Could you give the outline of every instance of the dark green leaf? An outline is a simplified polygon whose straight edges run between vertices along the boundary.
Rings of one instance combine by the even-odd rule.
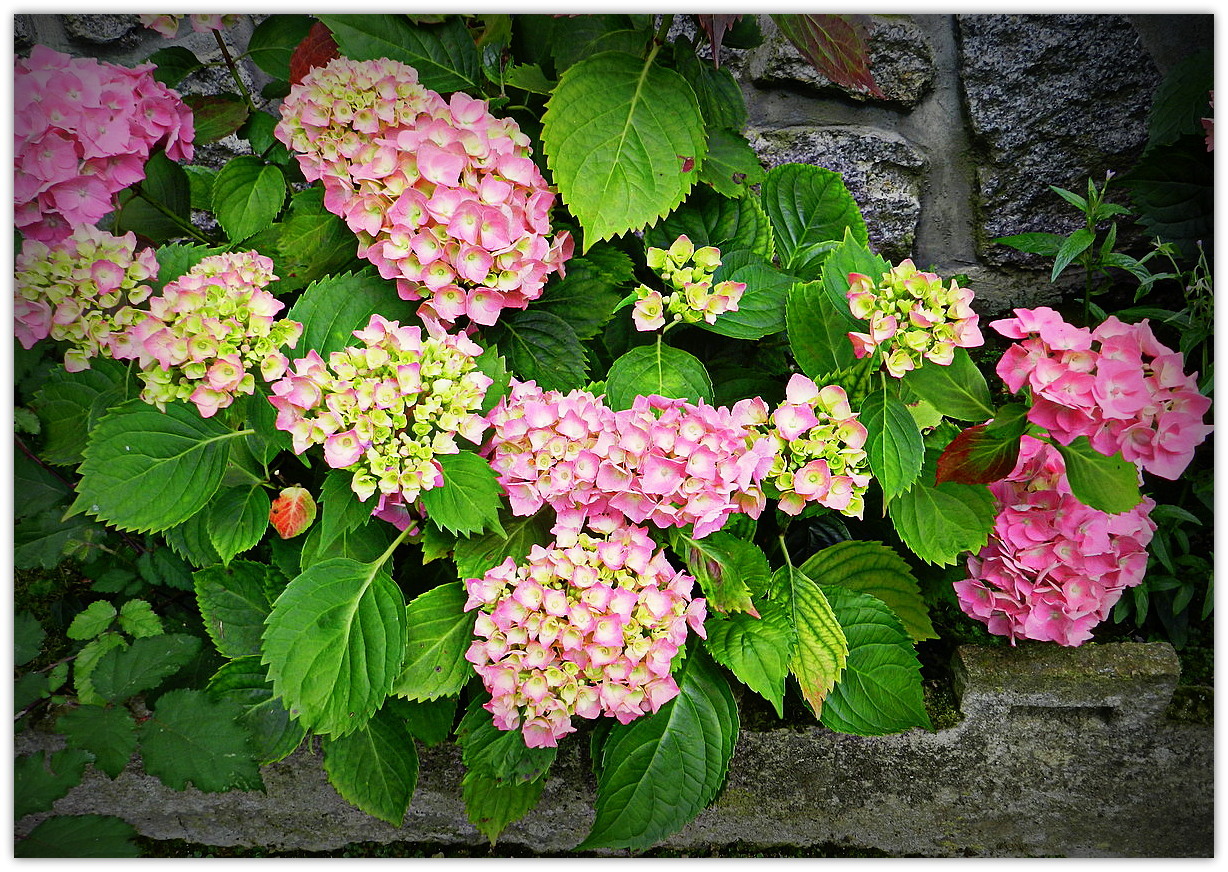
[[[270,226],[280,212],[285,201],[287,190],[285,177],[277,166],[265,163],[261,158],[251,155],[241,155],[230,160],[219,172],[213,184],[213,209],[218,221],[231,241],[237,243]]]
[[[247,244],[259,249],[274,260],[275,273],[280,279],[272,289],[278,294],[300,289],[340,271],[356,257],[357,239],[341,218],[325,210],[322,202],[323,188],[311,187],[292,196],[288,212],[282,220],[248,240]],[[298,348],[304,354],[309,347],[300,341]],[[408,313],[412,307],[403,306]]]
[[[183,168],[165,156],[163,151],[152,154],[145,166],[146,178],[138,184],[145,197],[138,196],[132,187],[119,194],[120,209],[115,214],[112,233],[118,235],[133,231],[157,244],[189,235],[186,229],[190,227],[191,191],[188,178]]]
[[[1110,514],[1117,514],[1130,510],[1142,500],[1138,482],[1138,470],[1134,463],[1125,460],[1120,451],[1111,457],[1101,454],[1094,449],[1086,436],[1079,436],[1067,446],[1054,443],[1064,461],[1067,475],[1074,497],[1088,506]]]
[[[372,269],[368,268],[360,272],[326,277],[311,284],[286,314],[287,318],[301,322],[304,329],[296,347],[303,356],[312,348],[326,360],[330,353],[358,343],[352,332],[366,327],[372,314],[378,313],[389,320],[404,324],[417,324],[415,306],[399,298],[394,283],[383,279]]]
[[[514,784],[502,783],[482,772],[467,771],[462,780],[461,787],[468,820],[494,845],[500,833],[511,823],[521,818],[539,802],[544,789],[546,779]]]
[[[92,755],[80,749],[65,749],[48,755],[46,751],[38,751],[33,754],[17,757],[13,774],[14,819],[18,820],[27,815],[50,810],[55,802],[64,796],[81,781],[85,768]]]
[[[367,14],[345,15],[329,14],[318,16],[332,32],[343,55],[357,61],[387,58],[405,63],[415,69],[423,86],[444,94],[459,90],[475,91],[480,83],[479,57],[473,41],[460,18],[453,18],[443,24],[428,26],[417,26],[403,16],[384,14]]]
[[[996,513],[994,498],[985,485],[970,485],[951,482],[935,485],[936,457],[927,457],[920,477],[908,492],[897,497],[889,503],[888,510],[897,531],[907,546],[926,563],[952,566],[963,552],[977,552],[986,544]]]
[[[588,340],[599,334],[613,312],[621,296],[615,284],[599,266],[584,258],[575,258],[566,263],[566,277],[547,286],[542,295],[533,305],[534,311],[551,313],[565,320],[580,340]]]
[[[943,414],[959,420],[981,422],[993,416],[994,409],[986,380],[965,349],[956,347],[954,359],[950,365],[943,366],[927,360],[920,366],[906,373],[903,380],[904,384],[918,396],[927,401]]]
[[[733,197],[750,196],[750,187],[761,182],[765,174],[759,158],[745,136],[733,130],[722,130],[710,131],[707,142],[707,155],[699,176],[700,180],[726,196]]]
[[[189,662],[200,649],[200,639],[187,634],[178,633],[135,639],[127,649],[112,649],[101,656],[91,674],[91,681],[95,690],[102,699],[112,702],[124,700],[141,692],[155,688]]]
[[[544,390],[568,391],[580,386],[587,380],[588,366],[584,348],[575,331],[566,320],[548,312],[529,310],[502,317],[499,324],[491,333],[492,339],[518,376],[524,381],[533,380]]]
[[[484,694],[477,694],[472,698],[456,731],[462,750],[462,759],[467,769],[481,773],[494,779],[500,785],[530,782],[540,779],[555,759],[557,747],[527,748],[520,730],[503,731],[495,727],[491,714],[483,708]]]
[[[32,404],[43,425],[43,447],[40,453],[41,458],[54,465],[76,465],[81,461],[90,433],[99,420],[114,406],[129,398],[127,371],[120,363],[105,358],[91,360],[91,369],[69,374],[61,365],[53,369],[47,382],[37,393]]]
[[[285,585],[285,580],[280,571],[268,565],[247,561],[234,561],[228,566],[213,566],[193,573],[195,594],[203,623],[218,652],[229,658],[258,654],[265,621],[272,608],[272,604]]]
[[[37,618],[29,610],[18,613],[15,617],[13,624],[14,649],[14,665],[22,666],[34,659],[40,654],[46,633]]]
[[[807,253],[810,246],[827,242],[840,243],[848,233],[863,246],[868,243],[865,223],[840,174],[820,167],[796,163],[779,165],[769,171],[761,186],[761,203],[772,224],[777,250],[785,270],[804,278],[817,278],[821,261]]]
[[[213,700],[202,690],[177,689],[160,696],[153,714],[139,726],[140,753],[146,770],[172,789],[183,790],[190,783],[202,792],[222,792],[233,789],[262,790],[263,784],[260,773],[251,751],[247,732],[239,722],[242,712],[238,704],[227,700]]]
[[[633,348],[621,356],[610,367],[606,389],[608,405],[615,410],[629,409],[638,395],[658,395],[669,398],[681,398],[693,403],[712,402],[712,382],[702,363],[688,352],[660,343]]]
[[[925,453],[925,447],[916,423],[906,407],[883,389],[871,393],[863,402],[859,418],[868,432],[865,448],[871,469],[878,480],[888,501],[907,491],[920,474]]]
[[[506,558],[511,557],[518,563],[528,554],[533,545],[547,545],[553,538],[550,529],[551,523],[541,513],[526,517],[513,516],[508,511],[500,511],[499,522],[505,534],[491,532],[459,539],[454,546],[454,555],[460,579],[481,578],[487,570],[502,563]]]
[[[758,259],[758,255],[741,249],[725,257],[713,277],[713,283],[729,280],[744,283],[746,287],[738,303],[738,309],[719,315],[714,324],[699,323],[701,327],[716,334],[739,339],[754,340],[785,330],[787,325],[787,298],[795,280]]]
[[[784,607],[776,602],[768,600],[757,604],[758,618],[746,612],[732,612],[726,615],[716,611],[709,611],[705,624],[707,650],[718,663],[730,669],[737,678],[772,704],[779,717],[783,717],[785,679],[797,640],[797,634]]]
[[[404,720],[406,727],[415,739],[428,746],[440,745],[450,739],[458,705],[458,698],[454,696],[427,701],[414,701],[398,698],[389,698],[384,707]]]
[[[312,16],[297,14],[272,14],[256,26],[248,44],[247,54],[258,67],[276,79],[288,81],[290,77],[290,61],[294,50],[308,34],[314,22]]]
[[[418,772],[418,757],[413,742],[402,721],[381,709],[358,730],[343,736],[323,740],[324,766],[330,782],[342,797],[366,813],[398,827],[402,822],[416,786]]]
[[[132,826],[118,817],[88,814],[53,817],[43,821],[29,835],[14,843],[14,856],[26,858],[63,858],[67,857],[136,858],[142,853],[132,840],[137,834]]]
[[[463,611],[467,596],[463,583],[457,581],[441,585],[418,596],[407,607],[408,640],[406,646],[404,667],[392,688],[392,694],[414,700],[430,700],[458,693],[473,676],[472,666],[464,656],[474,639],[474,613]]]
[[[13,478],[14,516],[19,519],[37,514],[65,502],[72,491],[67,483],[21,451],[14,451],[13,456]]]
[[[421,502],[431,520],[445,530],[458,534],[477,533],[487,529],[503,532],[499,526],[498,512],[502,490],[494,471],[486,460],[469,451],[461,451],[455,454],[437,456],[437,460],[441,467],[444,481],[442,486],[422,491]]]
[[[147,62],[155,64],[156,69],[153,73],[154,80],[174,89],[184,78],[204,66],[197,56],[190,50],[182,46],[172,46],[157,50],[147,58]]]
[[[260,541],[269,525],[270,499],[261,483],[257,482],[246,486],[227,488],[219,492],[207,508],[208,519],[207,528],[212,545],[224,563],[229,563],[234,556],[249,550]]]
[[[821,282],[795,283],[789,291],[786,302],[786,320],[790,348],[798,365],[807,376],[820,382],[832,373],[850,368],[857,362],[848,335],[851,327],[831,302]]]
[[[252,738],[256,761],[262,765],[279,761],[291,753],[301,744],[307,733],[306,728],[291,718],[279,697],[274,696],[273,687],[258,655],[248,655],[228,661],[210,678],[207,690],[215,698],[226,699],[238,705],[242,711],[239,720]]]
[[[106,708],[90,705],[81,705],[67,711],[56,720],[56,731],[65,735],[70,746],[87,752],[93,756],[93,765],[114,780],[127,765],[137,747],[136,726],[131,715],[126,708]]]
[[[1051,272],[1050,282],[1055,282],[1063,270],[1077,257],[1091,246],[1094,241],[1094,232],[1084,227],[1076,230],[1063,242],[1055,256],[1055,262]]]
[[[681,206],[645,232],[644,239],[647,246],[666,249],[681,235],[686,235],[696,247],[711,246],[718,248],[722,254],[722,266],[716,275],[729,270],[728,255],[739,250],[749,251],[759,255],[761,264],[770,261],[774,252],[771,224],[755,198],[725,196],[706,186],[696,186]],[[714,275],[714,281],[722,280]]]
[[[344,470],[328,470],[320,495],[321,515],[319,541],[319,546],[326,547],[336,539],[338,535],[358,529],[371,519],[371,505],[360,502],[351,488],[352,474]]]

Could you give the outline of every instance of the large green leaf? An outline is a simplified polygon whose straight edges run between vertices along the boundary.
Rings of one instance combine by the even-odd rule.
[[[55,465],[75,465],[81,461],[92,429],[113,407],[130,398],[126,368],[118,362],[103,357],[91,360],[91,369],[69,374],[61,365],[53,369],[47,381],[35,396],[33,405],[42,424],[42,448],[39,454],[42,459]]]
[[[474,638],[475,613],[463,611],[467,596],[463,583],[457,581],[441,585],[418,596],[407,607],[408,637],[404,667],[392,688],[393,694],[415,700],[425,701],[458,693],[473,676],[472,666],[464,657]]]
[[[28,858],[58,858],[73,857],[114,858],[138,858],[142,851],[132,840],[137,834],[132,825],[117,817],[88,814],[56,816],[43,821],[25,837],[15,842],[13,848],[15,857]]]
[[[769,171],[761,186],[761,201],[774,229],[777,250],[785,270],[804,278],[817,278],[823,260],[812,247],[824,243],[838,243],[844,239],[847,229],[862,246],[867,243],[866,225],[855,202],[845,186],[840,174],[820,167],[804,164],[790,163],[778,166]]]
[[[567,321],[552,312],[528,310],[502,317],[490,334],[493,341],[518,376],[524,381],[533,380],[544,390],[568,391],[580,386],[587,380],[588,366],[584,347],[575,331]]]
[[[903,383],[918,396],[927,401],[943,414],[959,420],[981,422],[993,416],[994,409],[986,379],[964,348],[956,348],[954,358],[950,365],[944,366],[927,360],[920,366],[904,374]]]
[[[588,340],[599,334],[603,326],[610,318],[622,295],[617,289],[618,284],[599,264],[583,258],[573,258],[566,263],[566,277],[548,284],[541,297],[532,304],[534,312],[546,312],[565,320],[580,340]]]
[[[287,214],[281,220],[245,241],[245,245],[255,248],[273,259],[278,282],[271,287],[274,292],[280,294],[299,289],[342,270],[356,257],[357,239],[341,218],[327,211],[323,205],[323,188],[311,187],[293,195]]]
[[[713,324],[702,322],[698,325],[711,332],[737,339],[754,340],[785,330],[787,326],[787,299],[795,280],[772,267],[757,254],[746,250],[737,250],[723,257],[722,264],[713,275],[713,283],[729,280],[744,283],[746,287],[739,301],[737,310],[721,313]]]
[[[945,482],[935,486],[935,458],[927,457],[920,476],[908,492],[897,497],[888,504],[888,510],[895,527],[905,544],[926,563],[952,566],[963,552],[977,552],[987,542],[996,512],[994,497],[985,485],[973,485]]]
[[[421,502],[431,520],[442,528],[456,534],[476,533],[489,529],[500,532],[498,512],[502,489],[492,468],[486,460],[470,451],[461,451],[456,454],[442,455],[437,458],[442,470],[444,485],[421,492]]]
[[[886,499],[891,500],[908,489],[920,474],[925,454],[923,439],[913,417],[901,402],[883,389],[871,393],[862,404],[859,419],[867,429],[865,448],[871,469],[881,485]]]
[[[788,669],[798,681],[803,697],[817,714],[821,712],[824,701],[844,669],[848,653],[848,644],[840,625],[820,587],[800,570],[791,566],[785,566],[776,571],[773,581],[773,598],[781,601],[798,637]]]
[[[181,166],[167,158],[163,151],[156,151],[145,164],[146,177],[139,185],[126,189],[118,195],[120,207],[115,214],[112,233],[119,235],[132,231],[158,244],[189,235],[185,228],[191,227],[191,190],[187,175]],[[135,193],[138,186],[142,194]]]
[[[258,655],[247,655],[227,662],[209,679],[207,690],[215,698],[226,699],[238,705],[242,711],[239,720],[251,736],[256,760],[263,765],[284,759],[298,747],[307,734],[306,728],[291,718],[279,697],[274,695],[274,690]]]
[[[835,308],[826,293],[821,282],[795,283],[788,292],[786,304],[786,322],[790,348],[798,365],[807,376],[821,383],[830,374],[853,366],[857,362],[848,335],[851,326]]]
[[[416,324],[416,307],[398,297],[394,283],[383,279],[371,268],[359,272],[327,277],[311,284],[286,314],[287,318],[303,323],[303,332],[296,346],[297,352],[301,357],[314,348],[326,361],[330,353],[358,343],[352,332],[366,327],[372,314],[378,313],[389,320],[405,324]]]
[[[886,604],[871,595],[836,586],[825,586],[823,591],[841,624],[849,647],[845,673],[828,696],[820,715],[821,722],[832,730],[860,735],[884,735],[917,727],[932,728],[924,705],[919,664],[912,642],[900,621]]]
[[[771,571],[762,550],[750,542],[742,540],[727,532],[716,531],[700,539],[680,530],[670,530],[671,547],[679,555],[699,583],[710,608],[722,612],[755,612],[751,597],[763,594],[769,586]]]
[[[638,395],[659,395],[664,397],[685,399],[692,403],[704,402],[711,403],[713,398],[711,379],[702,363],[690,353],[661,343],[635,347],[619,357],[610,367],[606,386],[607,402],[613,410],[629,409]]]
[[[318,16],[333,34],[343,55],[357,61],[387,58],[405,63],[416,70],[423,86],[444,94],[459,90],[477,91],[481,83],[479,57],[473,41],[460,18],[453,18],[439,25],[416,25],[403,15],[379,14],[356,14],[348,15],[328,14]]]
[[[546,779],[517,783],[500,782],[486,773],[470,770],[465,773],[461,785],[468,820],[494,845],[498,836],[508,824],[520,819],[538,803],[544,790]]]
[[[641,717],[625,725],[614,725],[602,745],[593,826],[577,849],[616,848],[643,849],[680,830],[713,800],[725,778],[738,733],[739,722],[736,705],[726,681],[702,647],[691,649],[677,678],[680,693],[653,714]]]
[[[1130,510],[1142,500],[1138,479],[1138,469],[1134,463],[1125,460],[1121,452],[1108,456],[1095,451],[1086,436],[1079,436],[1068,445],[1054,443],[1065,463],[1067,477],[1074,497],[1088,506],[1110,514],[1116,514]]]
[[[482,705],[490,699],[484,694],[474,694],[456,731],[462,750],[462,760],[468,769],[489,776],[500,786],[537,781],[547,772],[557,753],[557,747],[526,747],[520,730],[500,730],[495,726],[491,715]]]
[[[120,529],[140,532],[159,531],[178,525],[204,507],[220,485],[229,457],[229,441],[241,435],[216,418],[202,418],[194,408],[182,403],[170,403],[164,413],[138,399],[119,406],[96,426],[85,453],[74,511],[84,511]]]
[[[259,654],[264,625],[273,603],[285,585],[285,577],[275,567],[251,561],[235,561],[227,566],[213,566],[193,573],[196,599],[205,628],[219,653],[228,658]]]
[[[326,546],[335,540],[337,536],[360,528],[370,520],[372,507],[370,503],[364,503],[358,500],[351,488],[352,474],[346,470],[330,469],[326,475],[325,481],[320,493],[319,502],[322,508],[320,521],[319,546]]]
[[[188,75],[204,66],[198,57],[190,50],[182,46],[171,46],[154,52],[148,56],[147,61],[157,67],[152,73],[153,79],[173,89]]]
[[[65,735],[70,746],[93,754],[93,765],[114,780],[126,766],[137,747],[136,727],[130,712],[124,707],[106,708],[93,705],[80,705],[65,712],[56,720],[56,732]]]
[[[270,226],[280,212],[286,197],[286,181],[280,169],[253,155],[240,155],[230,160],[218,173],[213,186],[213,210],[218,221],[232,242],[239,242]]]
[[[70,748],[51,753],[40,751],[16,758],[13,773],[14,820],[18,820],[26,815],[50,810],[56,801],[64,796],[75,786],[80,783],[91,754],[79,749]]]
[[[832,305],[832,309],[849,329],[864,331],[868,323],[857,318],[851,313],[848,300],[851,273],[858,273],[876,279],[890,270],[891,264],[869,249],[865,241],[857,236],[850,227],[846,227],[842,239],[832,247],[823,261],[820,276],[824,292]]]
[[[785,679],[798,637],[784,606],[775,601],[766,600],[756,604],[757,618],[746,612],[732,612],[726,615],[716,611],[710,611],[705,621],[706,647],[716,661],[731,670],[740,681],[772,703],[779,717],[783,717]]]
[[[197,637],[182,632],[136,639],[125,649],[116,648],[106,652],[99,659],[91,674],[91,679],[94,689],[103,700],[117,702],[158,686],[167,678],[189,663],[199,651],[201,644]]]
[[[398,586],[376,565],[345,558],[333,558],[314,565],[292,580],[275,602],[263,638],[263,658],[277,694],[283,698],[292,715],[313,732],[338,737],[361,727],[383,703],[402,665],[406,639],[404,599]]]
[[[418,757],[413,741],[403,722],[382,709],[360,728],[344,736],[323,740],[324,766],[330,783],[343,798],[363,811],[395,826],[401,825],[416,786],[418,771]]]
[[[259,543],[269,525],[270,499],[260,481],[249,484],[225,489],[219,492],[207,508],[207,529],[211,543],[223,562],[228,564],[235,555],[249,550]]]
[[[707,142],[707,156],[700,172],[700,181],[729,197],[750,197],[750,186],[758,184],[764,176],[765,172],[754,149],[742,134],[729,130],[718,130],[710,133]]]
[[[153,714],[139,726],[140,752],[146,770],[172,789],[183,790],[190,783],[202,792],[224,792],[232,789],[262,790],[263,782],[249,743],[247,732],[238,720],[242,713],[238,705],[228,700],[212,700],[204,691],[178,688],[160,696]]]
[[[678,206],[692,186],[704,159],[706,137],[702,115],[691,88],[678,73],[623,52],[604,52],[587,58],[566,69],[546,106],[542,135],[548,163],[564,202],[583,227],[583,251],[595,242],[652,224]]]

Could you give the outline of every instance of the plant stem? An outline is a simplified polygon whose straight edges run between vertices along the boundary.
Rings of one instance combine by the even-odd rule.
[[[786,565],[793,569],[793,564],[786,545],[785,535],[782,531],[778,537],[781,550]]]
[[[223,39],[220,31],[214,30],[213,34],[221,52],[225,62],[230,71],[232,76],[248,105],[251,112],[256,113],[257,109],[248,90],[242,80],[239,74],[234,61]]]
[[[141,184],[137,183],[134,187],[135,193],[167,218],[174,224],[188,235],[207,245],[211,244],[211,240],[205,236],[196,228],[168,209],[162,204],[148,195],[144,190]]]
[[[388,547],[384,553],[372,564],[374,571],[378,571],[382,566],[391,556],[397,547],[407,538],[410,527],[406,527],[403,531],[402,529],[399,534]]]

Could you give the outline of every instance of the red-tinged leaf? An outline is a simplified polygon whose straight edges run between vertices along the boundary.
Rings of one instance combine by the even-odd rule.
[[[869,17],[865,15],[825,14],[772,14],[772,18],[780,30],[814,68],[839,85],[858,90],[863,90],[876,97],[884,96],[871,74],[868,47]]]
[[[695,17],[699,26],[709,38],[712,48],[714,68],[719,69],[719,56],[724,34],[744,16],[740,14],[734,15],[710,15],[696,14]]]
[[[219,140],[237,131],[248,118],[249,105],[237,94],[224,93],[213,95],[185,95],[182,100],[192,110],[195,132],[195,143],[200,144]]]
[[[951,482],[966,484],[987,484],[1001,479],[1010,474],[1017,462],[1020,448],[1020,436],[1004,438],[989,431],[988,425],[981,424],[965,429],[950,442],[938,459],[936,475],[936,484]]]
[[[300,487],[286,487],[272,503],[269,515],[269,522],[283,539],[289,539],[302,533],[310,526],[316,517],[317,509],[316,503],[309,491]]]
[[[329,28],[318,20],[311,28],[307,35],[293,51],[290,62],[290,84],[299,84],[304,76],[314,67],[323,66],[340,55],[338,46]]]

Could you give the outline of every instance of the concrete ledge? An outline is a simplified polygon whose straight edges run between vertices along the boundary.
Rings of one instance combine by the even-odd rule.
[[[685,851],[739,843],[765,847],[839,845],[913,856],[1209,857],[1213,855],[1213,727],[1164,717],[1180,669],[1170,645],[1154,643],[1064,648],[1025,644],[1015,649],[961,647],[953,663],[963,719],[948,729],[879,737],[847,736],[817,726],[741,732],[726,786],[715,805],[662,845]],[[463,769],[455,746],[422,749],[419,784],[404,823],[399,829],[367,816],[345,803],[328,784],[318,756],[305,749],[264,770],[267,791],[217,794],[172,791],[131,767],[113,781],[96,771],[54,807],[57,814],[118,814],[147,836],[219,845],[262,845],[273,849],[332,850],[353,842],[431,842],[443,846],[480,845],[483,839],[466,819],[459,785]],[[538,808],[504,832],[499,844],[546,854],[566,851],[582,840],[592,819],[593,784],[584,740],[565,743]],[[58,736],[27,731],[16,738],[17,754],[55,746]],[[18,824],[21,836],[46,815],[28,817]]]

